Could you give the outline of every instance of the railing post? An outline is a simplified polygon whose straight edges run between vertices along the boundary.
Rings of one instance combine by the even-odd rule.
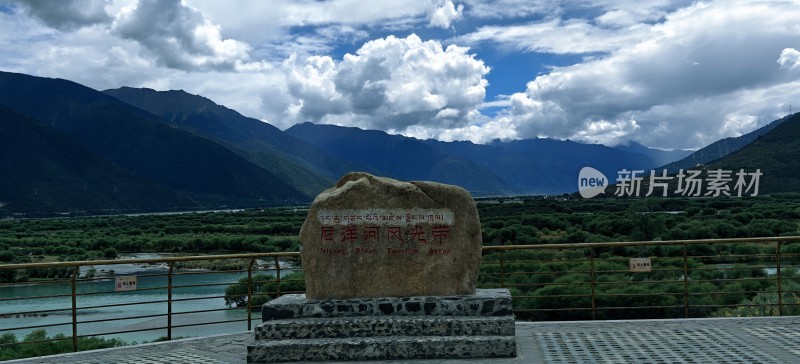
[[[280,297],[281,293],[281,274],[280,267],[279,258],[276,254],[276,256],[274,256],[274,260],[276,269],[276,293],[275,298]]]
[[[501,288],[505,288],[504,280],[505,276],[504,261],[505,250],[501,250],[500,253],[500,286]]]
[[[684,286],[684,312],[685,318],[689,318],[689,305],[688,284],[688,260],[687,256],[688,256],[687,250],[688,244],[684,243],[683,246],[683,264]]]
[[[783,310],[783,303],[782,296],[783,292],[782,287],[781,259],[781,245],[782,247],[781,241],[777,241],[776,258],[776,268],[777,284],[778,306],[778,312],[779,316],[782,316]]]
[[[73,272],[71,279],[71,300],[72,328],[72,340],[73,352],[77,352],[78,350],[77,318],[77,278],[79,274],[80,270],[80,266],[76,265]]]
[[[590,247],[590,257],[591,291],[592,320],[596,320],[596,275],[595,258],[594,249]]]
[[[251,258],[248,266],[247,285],[247,308],[246,306],[247,312],[247,329],[249,332],[252,328],[252,313],[251,311],[252,307],[252,298],[253,294],[252,285],[253,284],[252,279],[252,271],[256,258]]]
[[[167,304],[168,304],[167,311],[167,340],[172,340],[172,308],[173,310],[172,304],[173,282],[172,280],[173,276],[174,262],[169,262],[168,278],[167,287],[168,291],[168,295]]]

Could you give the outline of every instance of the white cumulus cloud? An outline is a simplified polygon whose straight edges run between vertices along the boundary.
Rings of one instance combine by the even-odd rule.
[[[345,124],[374,129],[403,131],[415,126],[439,128],[456,127],[465,124],[484,100],[487,81],[483,78],[490,70],[484,63],[468,53],[468,48],[451,45],[445,48],[437,41],[425,41],[413,34],[405,38],[391,36],[367,42],[353,54],[346,54],[339,63],[327,56],[308,57],[302,63],[292,59],[286,62],[288,92],[296,100],[288,107],[289,115],[294,122],[310,120],[316,122]]]
[[[777,62],[781,68],[785,68],[789,69],[800,68],[800,53],[797,49],[791,48],[786,48],[781,51],[778,61]]]
[[[568,53],[582,50],[607,50],[607,55],[590,58],[571,66],[559,67],[530,81],[525,91],[510,96],[511,106],[496,117],[497,121],[514,128],[520,138],[551,137],[610,143],[634,138],[652,147],[697,148],[724,137],[738,135],[782,116],[779,105],[800,96],[800,91],[785,87],[800,80],[796,75],[789,78],[784,69],[796,68],[799,53],[786,46],[800,41],[796,19],[800,18],[800,8],[788,2],[739,2],[717,1],[709,3],[698,3],[670,13],[662,22],[640,27],[634,35],[601,36],[607,43],[593,48],[583,41],[561,48],[555,40],[538,39],[531,45],[522,32],[513,27],[498,29],[500,42],[509,40],[519,47]],[[578,21],[581,35],[604,31],[626,33],[628,28],[592,30],[593,24]],[[538,23],[530,26],[544,28],[544,38],[555,36],[555,30],[568,26],[560,21],[545,27]],[[515,41],[509,34],[515,32],[521,37]],[[571,35],[559,35],[566,42]],[[776,68],[775,54],[781,54]],[[488,130],[486,140],[495,132]]]
[[[464,8],[463,4],[456,5],[450,0],[446,0],[443,4],[434,8],[430,16],[429,27],[438,27],[446,29],[451,27],[451,24],[456,20],[462,17]]]
[[[179,0],[140,0],[133,5],[123,8],[114,21],[112,32],[123,38],[136,41],[161,64],[171,68],[188,70],[195,69],[232,69],[241,63],[247,61],[250,48],[247,44],[233,39],[222,39],[220,27],[204,17],[202,13]]]

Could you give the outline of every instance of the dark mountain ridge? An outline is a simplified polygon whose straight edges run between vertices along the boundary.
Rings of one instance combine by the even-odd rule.
[[[401,180],[426,180],[459,185],[476,195],[509,194],[516,192],[490,172],[459,156],[448,153],[414,138],[388,134],[380,131],[330,125],[320,125],[307,122],[295,125],[286,130],[287,134],[306,141],[340,159],[353,164],[365,166],[376,173]]]
[[[572,141],[541,138],[502,142],[496,141],[488,145],[477,145],[469,142],[447,143],[436,141],[428,141],[446,150],[466,156],[476,163],[489,169],[507,183],[524,194],[558,194],[568,192],[575,188],[578,174],[582,167],[591,166],[605,173],[613,173],[624,168],[650,168],[656,164],[653,158],[645,155],[625,152],[599,144],[585,144]]]
[[[430,179],[438,182],[459,184],[477,195],[542,194],[565,193],[573,190],[579,170],[584,166],[592,166],[604,172],[614,173],[623,168],[652,168],[658,164],[652,157],[622,151],[605,146],[547,139],[523,140],[482,145],[469,142],[445,142],[434,140],[423,140],[372,130],[307,123],[302,123],[289,128],[286,132],[350,162],[369,166],[391,177],[405,179]]]
[[[184,129],[203,137],[211,139],[223,145],[257,165],[271,172],[288,184],[302,191],[311,198],[326,188],[330,187],[336,179],[350,171],[362,169],[331,157],[311,144],[288,135],[272,125],[253,118],[246,117],[235,111],[217,104],[206,98],[181,91],[156,91],[151,89],[125,87],[103,91],[108,95],[158,116],[170,125]]]
[[[258,199],[267,204],[284,204],[308,201],[308,197],[282,181],[271,173],[254,165],[220,145],[209,140],[166,125],[155,116],[97,91],[67,80],[43,78],[0,71],[0,103],[22,114],[45,123],[64,133],[95,153],[140,176],[172,189],[202,194]]]
[[[102,158],[53,128],[17,113],[0,105],[0,170],[6,171],[0,181],[0,200],[7,211],[25,211],[31,213],[41,213],[83,211],[123,212],[130,211],[191,209],[199,207],[196,203],[147,179],[137,176]]]
[[[764,194],[780,192],[797,192],[800,188],[800,113],[796,113],[778,120],[770,124],[771,128],[768,132],[760,135],[751,143],[708,165],[707,170],[721,169],[726,170],[731,170],[735,183],[736,173],[743,169],[745,173],[761,172],[759,194]]]
[[[677,173],[679,169],[685,169],[692,168],[699,165],[704,165],[724,157],[740,149],[773,130],[788,118],[789,116],[776,120],[764,126],[749,133],[736,137],[730,137],[719,140],[704,147],[684,158],[657,168],[657,170],[667,169],[671,173]]]
[[[695,152],[694,150],[683,150],[679,149],[665,150],[650,148],[633,141],[632,141],[614,146],[614,148],[632,153],[637,153],[647,155],[652,157],[657,161],[658,165],[663,165],[677,161],[686,157]]]

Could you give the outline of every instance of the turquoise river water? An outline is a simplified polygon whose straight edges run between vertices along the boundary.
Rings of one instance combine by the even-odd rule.
[[[97,265],[96,269],[114,269],[116,275],[137,275],[137,291],[114,292],[114,278],[78,283],[77,311],[78,335],[100,335],[104,333],[161,327],[167,324],[167,289],[167,280],[165,267],[144,267],[132,265],[115,265],[102,267]],[[245,321],[173,328],[172,337],[196,337],[243,331],[247,329],[246,310],[209,311],[227,308],[223,298],[226,287],[248,275],[243,273],[191,271],[176,271],[173,278],[172,324],[176,325],[235,320]],[[3,329],[45,325],[48,335],[61,334],[72,336],[71,314],[71,286],[69,280],[55,284],[32,284],[0,287],[0,298],[23,297],[62,296],[4,301],[0,305],[0,335],[9,332]],[[168,334],[166,328],[145,331],[107,335],[103,337],[117,337],[129,342],[151,341]],[[46,310],[62,310],[45,314],[19,315],[15,313]],[[36,328],[11,330],[20,338]],[[93,322],[93,321],[125,317],[139,317],[115,321]],[[253,312],[253,325],[260,321],[260,312]],[[275,275],[274,269],[257,272]],[[137,302],[154,302],[134,305],[119,305]],[[282,270],[282,276],[291,272]],[[154,317],[143,316],[162,315]]]

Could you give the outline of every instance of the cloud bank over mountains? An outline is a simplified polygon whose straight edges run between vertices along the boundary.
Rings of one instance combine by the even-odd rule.
[[[698,148],[722,137],[742,135],[787,113],[792,103],[800,105],[800,2],[711,0],[704,2],[657,0],[622,3],[604,0],[584,2],[498,0],[494,1],[444,0],[362,2],[353,0],[307,1],[278,0],[267,2],[192,0],[104,0],[51,2],[2,0],[0,4],[0,69],[43,76],[69,78],[98,89],[126,86],[187,90],[283,128],[305,121],[378,129],[417,137],[483,142],[499,139],[547,137],[613,144],[632,140],[656,148]]]

